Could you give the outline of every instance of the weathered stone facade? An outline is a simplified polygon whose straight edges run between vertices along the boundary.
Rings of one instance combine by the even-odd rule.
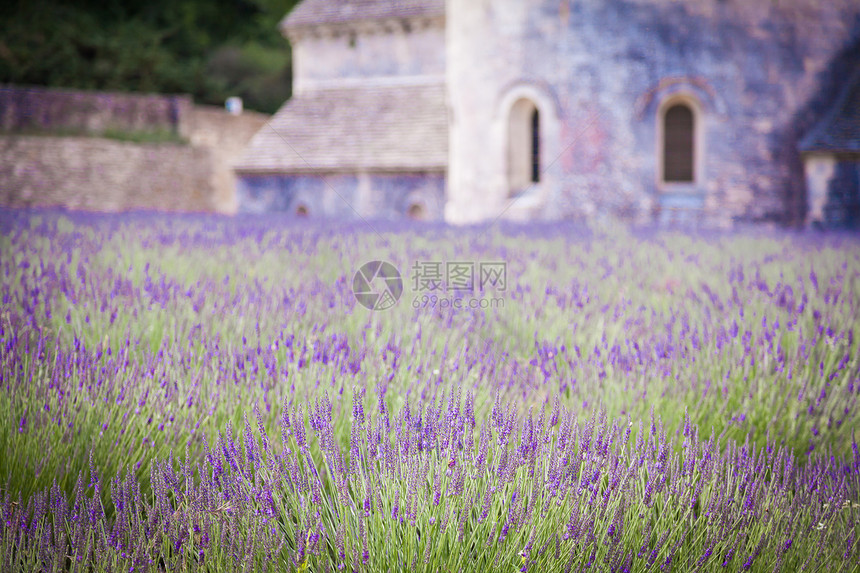
[[[857,38],[860,5],[852,1],[820,3],[816,0],[728,2],[705,0],[670,2],[646,0],[448,0],[448,85],[453,111],[448,218],[459,221],[481,220],[502,213],[525,217],[587,217],[602,211],[647,220],[692,217],[723,225],[736,220],[793,221],[798,215],[797,197],[803,197],[803,178],[797,144],[800,126],[797,117],[812,98],[838,52]],[[533,100],[541,111],[544,178],[522,197],[510,199],[505,166],[505,122],[512,103],[521,96]],[[663,111],[674,102],[683,102],[694,109],[696,174],[691,183],[665,183],[660,176],[660,130]]]
[[[393,174],[364,172],[359,174],[328,174],[324,177],[315,174],[295,175],[247,175],[242,177],[238,189],[238,202],[244,212],[262,213],[276,211],[287,211],[302,215],[323,214],[336,217],[400,218],[407,215],[420,219],[438,219],[443,211],[445,182],[444,174]]]
[[[684,0],[445,0],[384,1],[380,0],[305,0],[284,23],[295,49],[299,101],[328,98],[328,89],[350,85],[439,86],[430,79],[444,72],[445,118],[448,134],[444,219],[457,224],[506,218],[525,219],[587,218],[609,214],[640,222],[684,222],[726,227],[743,220],[799,224],[812,208],[799,142],[832,108],[839,92],[860,64],[860,4],[855,0]],[[279,166],[277,157],[260,160],[274,140],[259,135],[239,166],[241,177],[293,177],[298,171],[314,172],[314,159]],[[338,168],[336,145],[327,151],[326,166],[315,174],[321,181],[339,172],[357,180],[374,169],[374,163]],[[328,110],[315,117],[315,130],[339,131],[338,113]],[[286,120],[275,135],[290,147],[296,129]],[[851,177],[851,162],[827,183],[843,187]],[[362,105],[350,111],[383,122],[372,106]],[[279,115],[288,118],[295,103],[289,101]],[[295,204],[281,201],[277,206],[295,210]],[[390,129],[403,133],[401,124],[391,124]],[[398,195],[383,186],[382,196]]]
[[[860,69],[857,69],[842,90],[834,106],[807,134],[801,141],[799,147],[803,153],[808,203],[806,222],[809,226],[836,228],[860,228]]]

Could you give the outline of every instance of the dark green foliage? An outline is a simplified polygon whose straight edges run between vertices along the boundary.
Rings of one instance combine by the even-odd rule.
[[[228,96],[243,96],[247,108],[271,113],[290,96],[290,47],[277,28],[278,21],[296,4],[298,0],[140,0],[103,2],[95,0],[20,0],[0,6],[0,83],[117,91],[130,91],[192,94],[197,102],[221,105]]]

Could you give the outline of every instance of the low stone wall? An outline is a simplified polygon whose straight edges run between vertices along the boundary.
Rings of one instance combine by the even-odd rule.
[[[215,211],[211,164],[213,155],[208,148],[174,144],[143,145],[89,137],[7,136],[0,138],[0,204],[17,208],[54,206],[93,211],[117,211],[141,209],[184,211]]]
[[[237,182],[233,170],[233,164],[239,160],[251,138],[261,129],[269,119],[269,115],[253,112],[245,112],[237,116],[231,115],[219,107],[196,105],[188,113],[188,138],[192,146],[208,149],[210,153],[212,198],[212,206],[215,211],[223,213],[236,213],[239,207],[236,194]]]
[[[172,96],[141,96],[130,94],[107,94],[38,89],[27,96],[24,89],[0,87],[0,114],[6,134],[0,136],[0,205],[15,207],[63,207],[82,210],[117,211],[140,209],[233,213],[237,212],[236,183],[232,168],[250,139],[269,120],[267,115],[249,111],[235,117],[219,107],[191,105],[188,97],[176,98],[178,117],[171,119]],[[173,143],[133,143],[95,137],[26,135],[28,130],[77,130],[96,133],[106,128],[122,128],[132,131],[149,131],[168,128],[175,119],[176,132],[187,139],[188,145]],[[36,110],[34,123],[21,123],[27,116],[21,102]],[[3,106],[13,100],[13,110]]]
[[[97,133],[110,129],[137,131],[169,130],[183,136],[187,136],[186,120],[193,106],[192,98],[187,95],[137,94],[126,93],[101,92],[0,85],[0,131],[57,131],[64,130]]]

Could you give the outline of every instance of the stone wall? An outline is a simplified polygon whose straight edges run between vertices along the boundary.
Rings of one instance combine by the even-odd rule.
[[[689,215],[719,225],[745,220],[795,222],[804,199],[804,179],[797,141],[830,102],[816,100],[842,50],[860,39],[860,5],[854,0],[749,0],[693,0],[678,2],[651,0],[447,0],[447,78],[452,109],[448,218],[455,222],[475,221],[505,213],[506,217],[586,218],[603,212],[644,219],[671,220]],[[665,186],[659,176],[661,110],[672,98],[683,98],[699,107],[697,127],[701,134],[701,167],[693,185]],[[520,96],[532,100],[541,112],[542,181],[520,198],[511,198],[507,184],[506,127],[510,109]]]
[[[380,219],[396,219],[411,216],[425,220],[442,220],[445,196],[445,176],[441,173],[407,173],[397,174],[375,173],[353,174],[285,175],[244,175],[240,178],[237,192],[240,212],[254,213],[277,212],[315,216]]]
[[[852,154],[808,153],[804,158],[809,207],[805,217],[807,225],[814,228],[842,228],[857,229],[860,225],[860,156]]]
[[[195,105],[188,112],[188,138],[192,146],[208,150],[209,155],[212,210],[223,213],[235,213],[238,208],[236,193],[236,179],[232,165],[240,159],[245,148],[251,139],[265,124],[269,119],[268,115],[247,111],[238,116],[229,114],[219,107]]]
[[[298,95],[314,90],[353,84],[365,85],[369,82],[402,81],[411,78],[428,76],[437,80],[445,75],[445,34],[444,21],[440,19],[419,19],[379,23],[367,22],[348,28],[342,26],[318,29],[315,33],[293,31],[291,35],[293,62],[293,92]]]
[[[118,211],[140,209],[188,211],[214,211],[211,171],[212,154],[209,149],[176,144],[143,145],[90,137],[0,136],[0,204],[16,208],[57,206],[73,209],[99,211]]]
[[[268,119],[267,115],[249,112],[234,116],[217,107],[186,105],[188,98],[179,98],[179,115],[171,119],[173,96],[139,96],[123,94],[91,94],[50,90],[35,97],[26,105],[38,110],[29,116],[40,118],[32,129],[79,129],[98,133],[105,126],[123,125],[132,131],[151,131],[167,127],[172,120],[189,143],[130,143],[95,137],[26,135],[27,131],[0,135],[0,204],[15,207],[57,206],[83,210],[116,211],[139,209],[191,211],[237,212],[236,185],[231,163],[238,160],[246,144]],[[0,106],[2,116],[21,128],[20,118],[28,116],[20,106],[10,111]],[[33,101],[46,102],[46,111],[40,112]],[[105,102],[106,109],[89,107],[100,101]],[[6,97],[18,92],[6,89]],[[59,114],[64,109],[69,115]]]
[[[99,133],[109,129],[129,131],[151,131],[168,130],[183,136],[187,135],[187,127],[184,122],[193,106],[190,96],[184,95],[169,96],[154,94],[139,94],[94,92],[75,90],[0,85],[0,131],[77,131],[89,133]]]

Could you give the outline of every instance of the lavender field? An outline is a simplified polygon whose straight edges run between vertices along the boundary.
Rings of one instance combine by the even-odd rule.
[[[855,433],[860,425],[860,331],[860,239],[856,236],[765,233],[691,235],[669,231],[635,233],[610,225],[574,229],[558,225],[463,229],[427,226],[151,215],[102,216],[0,211],[0,571],[434,571],[860,571],[860,451]],[[370,311],[356,301],[354,274],[365,262],[388,261],[402,274],[403,293],[389,309]],[[503,264],[506,280],[469,291],[426,278],[431,267],[450,263]]]

